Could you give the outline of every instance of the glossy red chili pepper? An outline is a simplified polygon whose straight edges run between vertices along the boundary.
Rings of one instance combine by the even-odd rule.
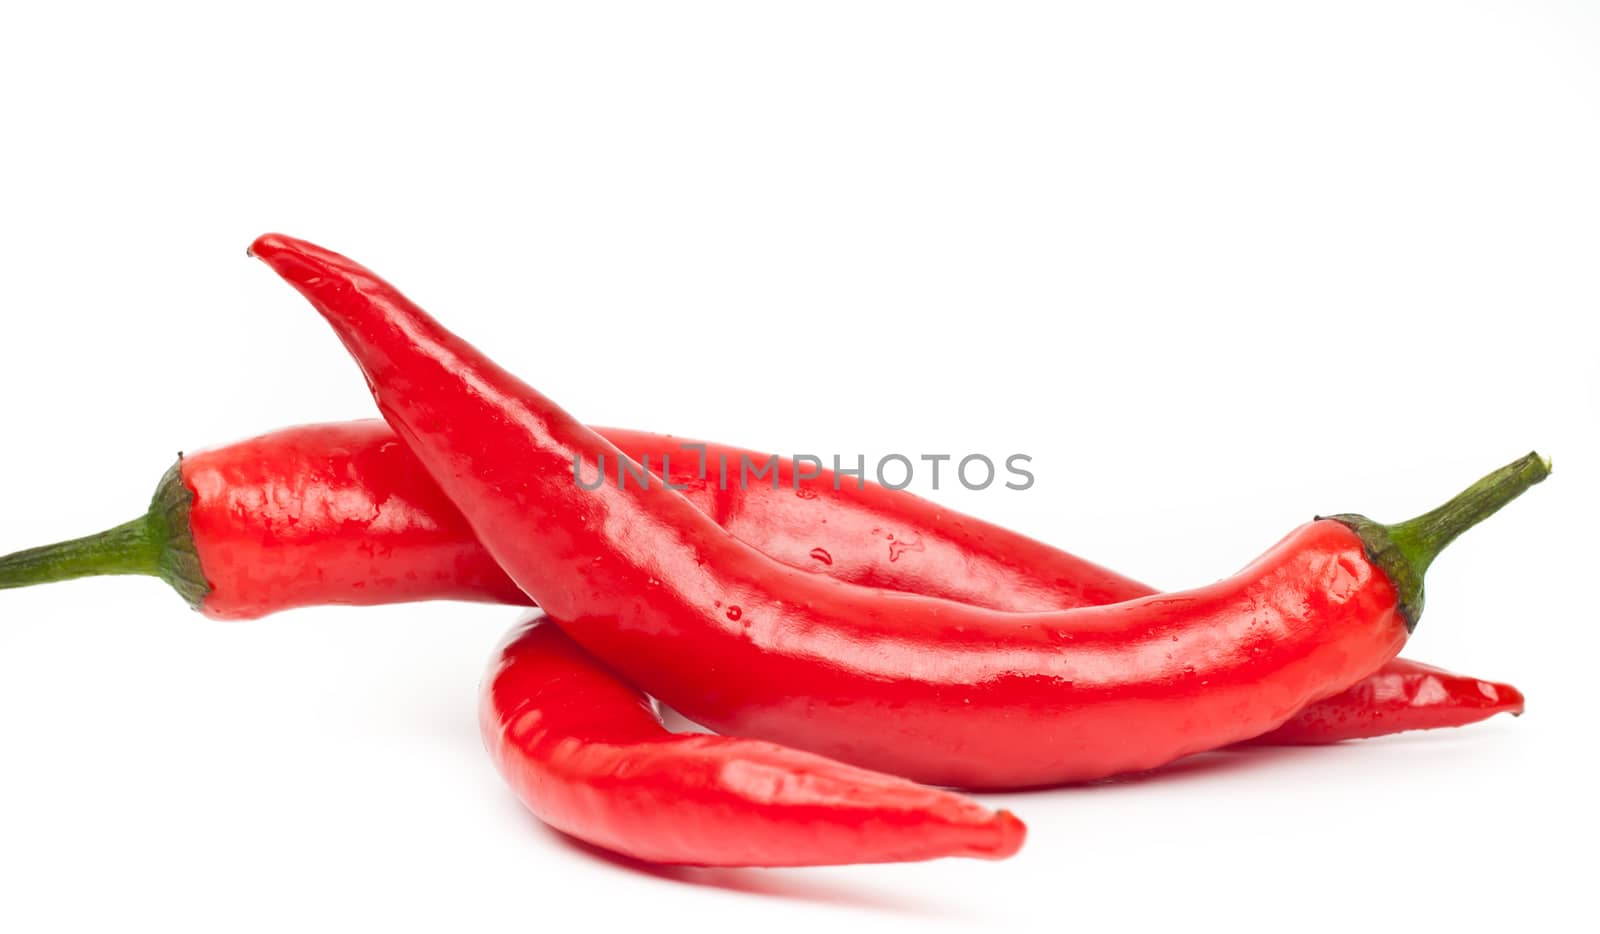
[[[856,585],[792,568],[736,539],[678,493],[607,481],[590,491],[574,481],[622,452],[430,318],[376,275],[338,254],[281,235],[267,235],[251,249],[319,308],[361,367],[385,418],[462,512],[498,564],[586,649],[687,716],[721,732],[760,737],[928,783],[981,787],[1012,787],[1091,779],[1160,765],[1184,755],[1253,737],[1278,726],[1307,704],[1344,690],[1395,656],[1422,609],[1421,574],[1444,544],[1546,476],[1549,464],[1532,454],[1490,475],[1438,511],[1391,527],[1352,514],[1305,524],[1235,576],[1195,590],[1067,611],[1015,614]]]
[[[385,423],[371,420],[288,428],[184,457],[163,479],[148,515],[105,533],[0,558],[0,589],[107,572],[168,576],[208,617],[243,620],[301,605],[373,605],[431,598],[530,604],[477,541],[464,519]],[[828,469],[796,471],[795,461],[779,457],[774,481],[722,488],[720,464],[766,464],[772,455],[653,433],[596,428],[631,458],[656,472],[737,537],[786,563],[856,582],[1019,612],[1111,603],[1152,594],[1154,589],[1048,545],[901,491],[839,479]],[[1464,725],[1510,708],[1483,702],[1482,684],[1504,697],[1520,697],[1513,688],[1396,660],[1344,693],[1310,705],[1260,741],[1329,742],[1349,738],[1350,724],[1360,722],[1366,735]],[[1396,703],[1396,690],[1424,668],[1443,690],[1419,683],[1407,691],[1415,705]]]
[[[161,576],[204,614],[219,619],[248,619],[299,606],[384,604],[432,599],[530,603],[476,540],[463,517],[383,421],[297,426],[182,457],[162,479],[146,515],[101,533],[0,557],[0,590],[110,573]],[[1112,602],[1152,592],[1149,588],[1066,552],[877,484],[835,486],[832,471],[796,480],[791,460],[720,445],[622,429],[596,429],[635,459],[666,475],[694,504],[734,533],[788,563],[850,580],[1008,609],[1032,609]],[[716,464],[765,463],[778,462],[773,484],[721,487]]]
[[[480,721],[483,738],[499,770],[529,809],[549,825],[598,846],[653,862],[730,866],[790,866],[921,860],[954,855],[998,860],[1014,854],[1024,841],[1024,825],[1008,811],[994,812],[969,798],[765,742],[701,734],[673,734],[662,725],[650,700],[571,642],[557,627],[537,619],[517,630],[493,663],[483,686]]]
[[[1525,707],[1522,693],[1510,685],[1470,678],[1404,659],[1394,659],[1377,672],[1343,692],[1308,706],[1279,728],[1250,742],[1266,745],[1314,745],[1380,736],[1404,731],[1454,727],[1502,713],[1520,715]]]
[[[297,606],[328,604],[377,604],[441,598],[527,603],[526,599],[475,540],[468,525],[384,424],[371,421],[295,427],[184,457],[164,475],[146,515],[101,533],[0,557],[0,589],[106,574],[147,574],[165,579],[197,609],[216,619],[246,619]]]

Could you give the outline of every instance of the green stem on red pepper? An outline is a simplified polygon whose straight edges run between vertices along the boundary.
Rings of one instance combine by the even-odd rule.
[[[19,551],[0,558],[0,590],[102,575],[145,575],[161,578],[180,593],[192,606],[198,606],[209,590],[192,545],[188,514],[193,495],[180,482],[178,469],[175,465],[162,479],[145,515],[93,535]]]
[[[1414,630],[1424,605],[1423,576],[1437,555],[1463,532],[1490,516],[1551,474],[1551,461],[1535,451],[1490,473],[1441,506],[1415,518],[1388,526],[1357,514],[1342,514],[1325,517],[1344,523],[1355,531],[1366,545],[1369,558],[1387,574],[1400,595],[1400,607],[1410,630]]]

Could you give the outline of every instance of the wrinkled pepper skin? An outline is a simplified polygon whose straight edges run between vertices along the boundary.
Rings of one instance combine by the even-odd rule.
[[[178,468],[182,482],[194,495],[188,512],[194,547],[210,588],[199,606],[207,615],[222,619],[249,619],[290,607],[325,604],[365,605],[432,599],[469,599],[526,604],[526,598],[477,543],[468,524],[395,437],[379,421],[296,427],[183,457]]]
[[[1065,611],[1016,614],[850,584],[789,566],[739,541],[678,493],[607,481],[590,491],[575,483],[574,464],[590,477],[617,448],[444,328],[373,273],[332,251],[279,235],[266,235],[251,250],[320,310],[361,367],[384,417],[464,515],[498,564],[585,649],[693,720],[724,733],[757,737],[932,784],[987,788],[1023,787],[1089,780],[1158,766],[1188,754],[1258,736],[1284,723],[1304,705],[1344,690],[1395,656],[1415,621],[1402,594],[1348,520],[1307,523],[1236,575],[1200,589]]]
[[[1511,685],[1470,678],[1404,659],[1396,659],[1349,689],[1305,708],[1281,727],[1250,742],[1265,745],[1316,745],[1381,736],[1408,730],[1424,730],[1460,726],[1502,713],[1521,715],[1524,710],[1524,695]]]
[[[968,798],[765,742],[700,734],[673,734],[662,725],[649,698],[595,661],[554,626],[538,618],[518,628],[492,664],[481,691],[480,724],[485,744],[502,775],[527,807],[545,823],[597,846],[650,862],[724,866],[798,866],[922,860],[951,856],[1001,859],[1016,853],[1024,840],[1025,826],[1008,811],[993,811]]]
[[[185,457],[179,462],[182,481],[192,493],[193,542],[211,588],[199,608],[214,619],[247,619],[301,605],[372,605],[430,598],[531,604],[482,547],[458,511],[384,422],[368,420],[287,428]],[[626,429],[596,428],[626,454],[682,489],[687,498],[736,536],[787,564],[855,582],[1021,613],[1118,602],[1156,593],[1152,588],[1048,545],[902,491],[835,478],[830,470],[796,472],[795,461],[779,458],[776,482],[721,486],[719,464],[765,463],[769,455],[718,444]],[[1256,743],[1311,744],[1472,723],[1502,712],[1521,712],[1517,689],[1398,659],[1348,690],[1304,709]],[[1516,706],[1483,701],[1516,697]]]

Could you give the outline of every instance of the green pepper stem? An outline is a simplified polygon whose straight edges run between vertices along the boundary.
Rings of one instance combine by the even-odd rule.
[[[1400,608],[1410,628],[1414,628],[1423,608],[1423,576],[1437,555],[1463,532],[1482,521],[1547,477],[1551,471],[1551,460],[1533,452],[1485,476],[1443,505],[1416,518],[1390,525],[1383,525],[1359,515],[1349,514],[1327,517],[1341,522],[1354,530],[1361,539],[1371,560],[1388,575],[1399,596]]]
[[[1463,532],[1482,521],[1549,476],[1552,467],[1549,459],[1533,452],[1487,475],[1441,506],[1420,516],[1388,527],[1389,535],[1420,577],[1440,552]]]
[[[92,576],[138,574],[159,577],[175,589],[193,607],[200,608],[211,589],[201,568],[190,523],[190,510],[194,495],[182,482],[181,459],[162,478],[144,516],[94,535],[27,550],[0,557],[0,590]]]
[[[161,546],[152,534],[148,515],[93,535],[20,551],[0,558],[0,590],[99,575],[132,574],[159,575]]]

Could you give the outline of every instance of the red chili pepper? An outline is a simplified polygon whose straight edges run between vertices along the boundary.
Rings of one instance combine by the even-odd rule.
[[[184,457],[163,479],[149,514],[108,532],[0,558],[0,589],[110,572],[167,576],[206,616],[245,620],[300,605],[374,605],[432,598],[527,604],[531,602],[497,566],[462,517],[384,422],[362,421],[293,427]],[[772,481],[721,489],[719,464],[766,463],[772,456],[712,443],[621,429],[596,429],[630,457],[680,486],[690,500],[739,538],[786,563],[850,581],[1022,613],[1116,602],[1153,594],[1154,589],[1058,549],[904,492],[840,480],[829,470],[796,472],[794,460],[780,458]],[[1361,722],[1366,735],[1465,725],[1513,708],[1484,702],[1481,684],[1502,698],[1521,697],[1513,687],[1428,668],[1444,691],[1413,689],[1414,705],[1395,703],[1395,688],[1422,667],[1398,659],[1343,694],[1314,703],[1259,741],[1330,742],[1349,738],[1349,723]]]
[[[1520,716],[1524,709],[1524,696],[1513,686],[1460,676],[1434,667],[1397,658],[1346,691],[1307,707],[1279,728],[1250,742],[1266,745],[1314,745],[1386,735],[1407,730],[1421,730],[1462,725],[1463,718],[1476,712],[1481,720],[1502,712]]]
[[[163,578],[200,611],[216,619],[250,619],[293,607],[317,605],[370,605],[437,599],[530,603],[477,541],[466,521],[386,424],[376,420],[297,426],[182,457],[163,477],[146,515],[101,533],[0,557],[0,590],[105,574],[144,574]],[[634,458],[659,472],[670,463],[670,480],[706,514],[717,517],[730,531],[786,562],[853,581],[1007,609],[1041,609],[1114,602],[1153,590],[1071,554],[879,484],[834,486],[832,471],[796,481],[792,461],[727,446],[623,429],[596,429]],[[767,463],[778,462],[773,484],[720,487],[718,464]],[[708,467],[700,472],[701,449]]]
[[[1023,824],[1008,811],[995,812],[966,797],[760,741],[700,734],[673,734],[662,725],[650,700],[580,649],[556,627],[538,621],[518,629],[492,665],[483,687],[480,722],[483,738],[499,770],[528,808],[547,824],[595,845],[653,862],[730,866],[790,866],[921,860],[949,856],[1001,859],[1017,853],[1026,834]]]
[[[1422,611],[1422,573],[1446,543],[1548,475],[1548,462],[1532,454],[1488,476],[1445,506],[1410,522],[1387,527],[1355,515],[1316,520],[1297,529],[1238,574],[1204,588],[1067,611],[1009,614],[921,596],[861,587],[793,568],[737,540],[679,494],[607,481],[591,492],[574,483],[574,464],[593,477],[601,456],[621,458],[617,448],[448,331],[368,270],[329,250],[270,234],[251,249],[319,308],[359,364],[386,419],[463,513],[499,565],[586,649],[685,715],[720,732],[759,737],[934,784],[1005,788],[1084,780],[1161,765],[1184,755],[1253,737],[1279,726],[1307,704],[1344,690],[1395,656]]]

